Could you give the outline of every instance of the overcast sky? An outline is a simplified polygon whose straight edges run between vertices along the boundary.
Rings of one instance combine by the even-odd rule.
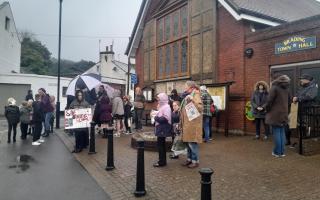
[[[62,48],[61,57],[77,61],[81,59],[90,60],[97,62],[99,49],[99,38],[101,41],[101,50],[104,50],[106,45],[110,45],[114,40],[114,49],[116,58],[121,60],[127,63],[127,59],[124,53],[136,19],[142,0],[63,0],[62,29]],[[52,53],[54,57],[57,57],[58,41],[58,27],[59,5],[59,0],[9,0],[13,12],[16,25],[19,31],[24,30],[30,31],[34,33],[36,38],[46,45]],[[0,4],[4,1],[0,0]]]

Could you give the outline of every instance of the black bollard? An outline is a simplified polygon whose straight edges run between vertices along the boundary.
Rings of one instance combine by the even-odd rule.
[[[93,122],[91,122],[90,127],[90,134],[89,149],[89,153],[87,154],[96,154],[95,147],[95,123]]]
[[[210,168],[201,168],[199,172],[201,175],[201,200],[210,200],[212,199],[211,188],[212,181],[211,180],[211,175],[215,172]]]
[[[142,139],[137,139],[137,147],[138,151],[137,152],[137,164],[136,183],[136,189],[134,193],[135,196],[138,197],[145,196],[146,194],[145,186],[145,182],[144,163],[144,140]]]
[[[114,159],[113,142],[113,129],[107,129],[108,146],[107,151],[107,165],[105,169],[105,170],[109,171],[114,169],[115,168],[114,163]]]

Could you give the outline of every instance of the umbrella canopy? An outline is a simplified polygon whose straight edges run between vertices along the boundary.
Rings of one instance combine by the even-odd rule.
[[[97,88],[96,86],[96,91],[98,91],[100,85],[103,85],[105,90],[106,90],[108,96],[111,100],[113,98],[113,94],[115,90],[114,88],[107,84],[103,83],[101,83]]]
[[[75,93],[76,89],[83,89],[88,88],[88,90],[91,90],[97,86],[101,84],[101,82],[99,79],[99,75],[93,74],[82,74],[84,75],[79,75],[76,77],[70,82],[66,92],[66,96],[67,95],[75,96]]]

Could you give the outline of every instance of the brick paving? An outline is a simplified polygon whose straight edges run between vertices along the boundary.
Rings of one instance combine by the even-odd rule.
[[[179,165],[184,161],[184,157],[177,160],[172,160],[168,159],[168,163],[167,167],[161,168],[154,168],[152,165],[158,156],[156,152],[145,152],[145,170],[147,195],[141,199],[157,199],[161,200],[172,199],[182,199],[191,200],[200,199],[200,176],[198,170],[203,167],[209,167],[214,169],[212,190],[213,199],[224,200],[271,200],[320,200],[320,155],[310,156],[301,156],[296,153],[294,149],[287,149],[286,158],[275,158],[271,156],[272,141],[255,141],[249,136],[233,136],[226,138],[223,136],[217,136],[216,140],[206,144],[201,144],[200,151],[200,168],[198,169],[189,169]],[[136,158],[136,151],[130,147],[130,136],[125,136],[114,139],[115,153],[115,163],[116,169],[112,171],[105,171],[106,159],[107,140],[103,139],[98,136],[96,142],[96,150],[98,153],[94,155],[88,155],[86,151],[75,155],[77,159],[112,199],[137,199],[132,195],[135,188]],[[67,147],[72,151],[74,139],[61,131],[58,134]]]

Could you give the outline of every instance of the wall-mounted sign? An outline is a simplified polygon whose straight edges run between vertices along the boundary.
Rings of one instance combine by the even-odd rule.
[[[316,48],[316,36],[309,37],[297,36],[293,36],[289,38],[280,43],[276,43],[275,46],[275,54],[279,54],[293,52],[303,50]]]
[[[207,88],[208,92],[211,96],[213,100],[215,105],[217,106],[219,110],[225,110],[226,106],[226,88],[225,86],[217,87],[210,87],[208,86]]]
[[[131,84],[137,84],[138,83],[138,79],[136,74],[131,74]]]

